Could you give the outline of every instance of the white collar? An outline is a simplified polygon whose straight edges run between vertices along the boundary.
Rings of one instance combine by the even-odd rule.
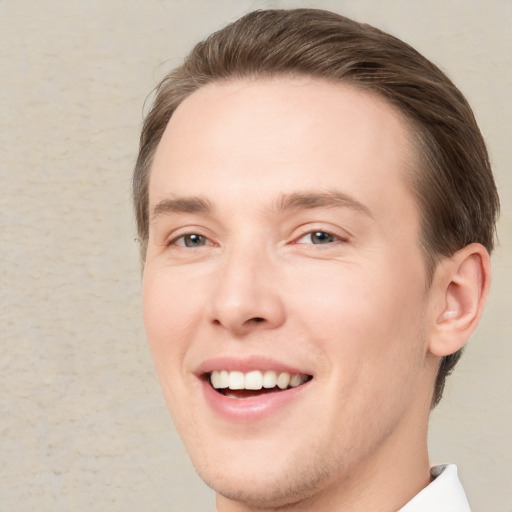
[[[434,480],[402,508],[397,512],[471,512],[464,490],[459,480],[457,473],[457,466],[453,464],[436,466],[431,469],[431,474]]]

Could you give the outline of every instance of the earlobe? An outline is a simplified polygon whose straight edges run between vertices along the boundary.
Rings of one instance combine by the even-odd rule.
[[[480,244],[475,243],[467,246],[439,264],[433,284],[439,297],[438,307],[435,313],[435,323],[433,332],[429,342],[429,351],[434,355],[442,357],[454,353],[465,345],[478,325],[490,287],[491,276],[489,255],[486,249]]]

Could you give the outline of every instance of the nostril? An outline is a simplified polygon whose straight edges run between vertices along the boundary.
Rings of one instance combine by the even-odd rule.
[[[251,319],[253,322],[258,323],[264,322],[264,318],[260,317],[255,317]]]

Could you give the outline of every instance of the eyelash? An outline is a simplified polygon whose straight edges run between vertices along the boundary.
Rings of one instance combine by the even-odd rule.
[[[188,248],[203,247],[207,245],[213,245],[213,243],[206,237],[197,233],[185,233],[173,239],[168,245],[173,245],[181,247]],[[200,245],[187,245],[186,240],[189,239],[189,241],[192,237],[196,237],[204,242]],[[183,243],[179,243],[177,242],[183,239]]]
[[[300,241],[309,235],[311,242],[307,245],[330,245],[337,242],[346,242],[346,240],[328,231],[322,230],[312,230],[304,233],[298,238],[296,239],[295,244],[306,244]],[[320,237],[326,236],[329,240],[324,242],[316,243],[313,242],[313,237],[317,237],[318,240],[318,235],[322,236]]]
[[[313,245],[330,245],[337,242],[346,242],[347,240],[328,231],[322,230],[310,230],[302,234],[293,242],[294,244]],[[196,233],[185,233],[173,239],[169,244],[185,248],[194,248],[215,245],[208,238],[203,235]],[[198,245],[187,245],[187,239],[190,241],[192,237],[196,237],[201,243]],[[327,241],[318,243],[314,243],[312,237],[317,237],[317,239],[323,237],[327,238]],[[301,242],[304,238],[309,236],[311,241],[312,242]],[[177,242],[182,241],[182,244]]]

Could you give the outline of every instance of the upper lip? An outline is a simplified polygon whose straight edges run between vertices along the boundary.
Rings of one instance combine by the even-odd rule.
[[[268,357],[255,355],[253,356],[238,357],[228,356],[219,356],[204,361],[195,369],[194,373],[199,377],[212,372],[225,370],[230,371],[240,371],[245,373],[250,371],[259,370],[263,371],[272,370],[281,373],[286,372],[292,374],[296,374],[313,375],[306,369],[278,361]]]

